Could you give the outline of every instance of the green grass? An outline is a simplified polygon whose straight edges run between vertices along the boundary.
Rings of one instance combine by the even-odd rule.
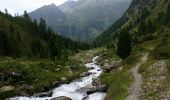
[[[118,61],[122,59],[121,58],[117,56],[116,51],[115,49],[106,49],[102,51],[100,55],[102,56],[98,59],[97,63],[98,61],[99,65],[102,65],[103,64],[105,60],[109,60],[110,62],[114,61]]]
[[[101,82],[108,85],[108,89],[106,98],[104,99],[107,100],[124,100],[124,99],[127,95],[127,90],[130,85],[130,84],[132,81],[132,79],[130,73],[129,74],[127,70],[124,70],[120,71],[116,70],[114,71],[109,73],[105,73],[101,75]]]
[[[170,38],[168,37],[164,37],[159,40],[159,45],[157,45],[155,49],[152,51],[151,56],[152,58],[157,60],[166,59],[170,58],[170,51],[169,53],[170,49]]]
[[[8,92],[0,93],[0,98],[10,97],[11,96],[20,95],[18,91],[18,89],[22,84],[26,84],[34,87],[33,88],[31,91],[33,92],[33,93],[42,91],[43,88],[47,88],[51,87],[53,82],[55,81],[59,81],[61,77],[66,77],[68,81],[70,81],[79,77],[80,73],[81,73],[86,70],[85,67],[78,62],[76,61],[70,60],[66,62],[62,65],[59,64],[61,63],[55,62],[57,61],[34,59],[33,60],[27,59],[12,59],[0,58],[0,79],[2,79],[2,77],[5,77],[5,80],[1,80],[0,85],[0,87],[8,85],[11,85],[15,87],[15,89],[12,93],[8,95]],[[13,72],[21,74],[21,76],[17,78],[14,78],[9,75]],[[65,66],[71,66],[70,68],[73,73],[69,73],[69,69]],[[58,67],[61,70],[57,71]],[[25,83],[20,83],[22,81]]]
[[[144,72],[146,76],[148,72],[149,73],[148,71],[147,73],[147,68],[156,62],[155,60],[151,59],[149,59],[146,63],[142,64],[139,69],[139,73],[144,74]]]
[[[123,100],[127,95],[127,90],[130,85],[130,84],[132,81],[131,75],[130,74],[126,68],[128,64],[124,64],[127,62],[123,61],[124,63],[119,66],[118,67],[118,68],[112,70],[111,72],[107,73],[103,73],[100,77],[101,81],[103,84],[107,84],[108,86],[107,95],[105,99],[106,100]],[[104,50],[100,59],[97,61],[101,64],[104,63],[105,60],[107,60],[111,62],[113,61],[117,61],[121,60],[116,54],[116,50],[114,49],[106,49],[105,52]],[[121,67],[125,70],[119,70],[119,67]]]

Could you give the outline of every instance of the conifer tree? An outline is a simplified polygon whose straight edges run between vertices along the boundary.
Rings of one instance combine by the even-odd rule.
[[[131,37],[129,33],[124,30],[124,31],[121,32],[118,37],[117,52],[118,56],[122,58],[123,59],[129,56],[131,51]]]

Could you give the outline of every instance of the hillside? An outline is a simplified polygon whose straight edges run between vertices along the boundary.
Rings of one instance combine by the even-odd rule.
[[[99,37],[98,36],[94,42],[95,45],[104,44],[102,45],[109,44],[116,40],[118,34],[122,31],[127,29],[134,37],[135,39],[137,35],[138,36],[140,35],[135,33],[141,33],[141,35],[146,35],[146,32],[140,32],[138,31],[143,31],[139,28],[141,28],[143,23],[148,24],[150,20],[151,24],[154,24],[155,26],[152,27],[155,29],[150,29],[155,31],[148,32],[153,34],[155,32],[163,28],[160,27],[163,26],[167,26],[167,24],[165,24],[165,17],[168,12],[166,12],[167,10],[168,2],[170,1],[166,0],[153,0],[147,1],[137,0],[133,0],[130,6],[124,15],[114,24],[109,28],[101,35]],[[161,21],[157,21],[159,20],[160,17],[161,19]],[[156,23],[157,25],[155,25]],[[150,27],[149,25],[148,27]],[[105,42],[106,41],[108,42]]]
[[[75,42],[70,40],[71,39],[64,38],[58,35],[56,34],[58,33],[53,32],[52,29],[47,27],[46,23],[42,18],[38,24],[35,19],[34,22],[30,19],[26,12],[25,13],[23,17],[12,17],[11,15],[0,12],[0,22],[1,20],[0,26],[1,46],[1,50],[0,55],[2,56],[21,57],[29,57],[46,58],[50,58],[54,59],[56,57],[61,57],[61,53],[65,51],[75,52],[79,50],[77,49],[83,49],[85,46],[87,44]]]
[[[72,80],[77,78],[82,72],[86,70],[79,61],[73,59],[69,59],[69,57],[82,50],[85,50],[89,48],[87,44],[79,42],[75,42],[69,39],[60,36],[55,32],[53,32],[51,28],[47,28],[45,21],[41,18],[39,24],[36,20],[32,21],[26,12],[25,12],[24,16],[19,16],[13,17],[9,14],[0,12],[0,70],[0,100],[4,100],[10,97],[16,96],[18,95],[23,96],[28,95],[32,95],[37,92],[45,92],[55,86],[61,84],[60,81],[63,79],[65,83]],[[59,84],[54,82],[58,80]]]
[[[148,0],[150,1],[142,0],[133,0],[129,8],[122,18],[121,18],[113,25],[94,41],[94,46],[101,46],[109,48],[103,53],[100,61],[102,66],[107,68],[107,67],[110,62],[110,66],[113,66],[113,69],[105,72],[101,77],[102,83],[108,84],[107,96],[106,96],[105,100],[158,100],[169,99],[170,95],[170,87],[169,82],[170,73],[169,69],[170,55],[169,50],[170,52],[170,1],[166,0]],[[117,59],[118,49],[117,45],[115,45],[119,43],[120,36],[125,36],[127,32],[130,34],[132,41],[132,47],[131,52],[129,56],[123,59]],[[120,61],[119,65],[115,64],[115,62],[119,62]],[[122,38],[126,39],[127,37]]]
[[[63,4],[57,7],[52,4],[53,5],[50,5],[44,6],[34,11],[29,14],[33,19],[36,19],[41,17],[45,19],[47,23],[50,27],[57,32],[59,32],[62,36],[70,38],[74,40],[82,41],[89,42],[92,40],[111,25],[113,23],[122,16],[123,13],[125,12],[129,5],[131,1],[132,0],[104,0],[106,1],[100,0],[79,0],[77,1],[67,1]],[[43,13],[42,11],[43,9]],[[50,13],[49,11],[50,9]],[[62,19],[61,17],[62,15]]]

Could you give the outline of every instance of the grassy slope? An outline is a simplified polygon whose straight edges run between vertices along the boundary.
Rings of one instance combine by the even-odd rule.
[[[86,70],[83,64],[91,61],[92,57],[96,56],[99,53],[103,51],[103,48],[99,48],[101,49],[95,49],[87,51],[84,51],[69,57],[69,60],[64,62],[65,61],[54,61],[46,59],[32,59],[22,58],[14,59],[7,57],[0,58],[0,75],[5,77],[8,79],[7,80],[0,82],[0,87],[11,85],[14,86],[15,89],[13,91],[5,92],[1,92],[0,90],[0,99],[4,100],[3,99],[21,94],[22,90],[20,90],[20,87],[25,84],[34,88],[28,91],[31,92],[30,95],[32,95],[32,93],[39,92],[44,91],[44,89],[47,89],[51,87],[54,81],[60,81],[60,78],[63,77],[67,78],[68,81],[79,78],[80,73],[84,72]],[[22,76],[18,78],[14,78],[10,77],[10,74],[13,72],[23,75]],[[1,76],[0,79],[2,78]]]
[[[12,59],[6,58],[8,59],[2,58],[0,60],[0,70],[1,80],[3,76],[4,78],[5,76],[5,80],[0,82],[0,87],[11,85],[15,87],[14,91],[12,91],[12,94],[7,92],[0,92],[0,98],[2,99],[13,96],[18,95],[20,95],[22,91],[19,88],[24,84],[26,84],[32,87],[33,87],[29,92],[31,91],[31,94],[37,92],[44,91],[47,87],[47,89],[51,87],[54,81],[60,81],[60,78],[63,77],[67,78],[67,82],[68,81],[78,78],[81,72],[85,71],[85,67],[79,62],[72,60],[70,60],[64,63],[62,62],[57,62],[49,60],[43,60],[37,59],[33,60],[27,59]],[[18,77],[14,78],[9,75],[13,72],[20,74],[21,74],[21,76],[17,78]],[[70,66],[70,68],[66,67],[69,66]]]
[[[127,93],[127,89],[130,84],[132,80],[131,76],[127,69],[123,67],[127,66],[125,65],[121,65],[119,66],[111,71],[112,72],[107,73],[103,73],[100,78],[101,78],[101,82],[108,85],[107,95],[105,99],[106,100],[119,100],[124,98],[125,96],[126,98]],[[121,59],[116,55],[116,51],[113,49],[104,49],[106,50],[102,52],[102,59],[101,59],[97,62],[104,63],[102,62],[106,60],[111,61],[117,61]]]
[[[109,73],[106,73],[101,76],[101,81],[109,85],[109,88],[107,92],[106,100],[124,100],[124,99],[127,95],[127,89],[131,82],[131,77],[128,72],[128,70],[132,68],[138,61],[138,57],[139,59],[143,53],[150,52],[149,60],[143,65],[142,66],[139,71],[142,73],[149,73],[144,75],[144,80],[150,72],[147,71],[148,67],[154,63],[159,59],[159,60],[166,59],[165,61],[166,61],[168,69],[170,69],[170,56],[169,50],[170,52],[170,45],[169,47],[170,42],[170,38],[165,38],[167,37],[169,33],[163,32],[162,33],[156,32],[158,33],[155,39],[149,41],[143,42],[145,43],[139,44],[134,46],[131,54],[128,58],[122,61],[123,66],[124,64],[123,70],[119,71],[121,70],[116,69]],[[167,7],[168,3],[163,1],[164,0],[159,0],[161,1],[158,1],[157,5],[153,10],[152,8],[151,13],[146,19],[146,20],[154,18],[160,13],[158,12],[164,11]],[[122,27],[128,26],[129,22],[128,20]],[[170,81],[166,80],[166,84],[169,84],[170,82]],[[162,41],[167,40],[167,42],[166,44]],[[152,49],[155,48],[152,52],[151,48]],[[165,33],[164,35],[163,37],[163,33]],[[169,87],[166,88],[170,88],[170,85]],[[133,28],[136,29],[136,27]],[[131,20],[133,19],[128,19]],[[116,52],[111,52],[114,53]],[[169,0],[168,2],[170,2]],[[121,67],[120,65],[119,67]]]
[[[141,44],[135,45],[130,56],[124,60],[122,60],[122,64],[117,68],[113,70],[109,73],[106,73],[102,74],[101,78],[101,82],[109,85],[107,93],[105,100],[124,100],[124,99],[128,94],[127,95],[128,88],[131,84],[132,80],[132,76],[130,75],[129,71],[139,60],[140,59],[137,59],[141,57],[143,53],[147,53],[148,52],[150,53],[149,60],[144,64],[142,66],[139,71],[141,73],[145,73],[144,76],[144,80],[150,72],[147,69],[148,67],[154,63],[159,60],[165,59],[166,63],[167,61],[168,69],[170,69],[170,56],[169,52],[170,50],[169,46],[170,42],[170,38],[164,37],[160,35],[159,38],[149,41],[145,42]],[[116,52],[114,50],[111,52],[112,54],[107,53],[110,51],[105,51],[108,56],[103,59],[104,60],[105,60],[110,58],[114,60],[118,60],[116,56]],[[170,81],[166,80],[167,84],[170,83]],[[161,55],[165,53],[167,55]],[[121,70],[119,69],[124,68]],[[169,75],[168,77],[170,77]],[[169,86],[168,88],[170,88]],[[156,49],[153,49],[154,48]],[[161,49],[162,48],[164,49]]]

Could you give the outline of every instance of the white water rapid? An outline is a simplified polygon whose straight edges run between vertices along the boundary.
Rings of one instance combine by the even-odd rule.
[[[86,91],[80,91],[80,89],[87,87],[92,86],[92,79],[94,78],[98,78],[102,72],[102,69],[96,64],[96,60],[98,57],[99,56],[92,58],[92,63],[88,63],[84,65],[88,68],[94,68],[90,70],[87,72],[93,73],[95,73],[85,77],[83,77],[68,84],[64,84],[58,87],[53,89],[53,92],[52,97],[41,97],[43,98],[37,97],[18,97],[10,98],[10,100],[49,100],[53,98],[61,96],[65,96],[71,98],[73,100],[81,100],[86,97],[86,99],[84,100],[103,100],[106,94],[107,93],[101,93],[97,92],[89,95],[86,94]]]

